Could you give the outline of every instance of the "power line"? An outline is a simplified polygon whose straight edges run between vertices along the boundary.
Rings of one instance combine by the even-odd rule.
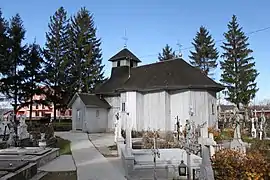
[[[246,35],[249,35],[264,31],[269,30],[270,30],[270,26],[263,28],[253,31],[246,33]],[[193,46],[189,46],[189,47],[178,49],[180,50],[176,50],[176,52],[180,52],[192,49],[195,47]],[[158,54],[152,54],[141,56],[138,58],[143,58],[141,59],[148,57],[158,56],[160,54],[156,53]],[[216,43],[214,44],[222,42],[226,39],[221,39],[213,42]]]

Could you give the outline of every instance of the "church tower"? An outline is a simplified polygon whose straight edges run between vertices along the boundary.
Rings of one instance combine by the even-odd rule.
[[[115,55],[108,60],[112,62],[112,68],[124,66],[129,66],[130,68],[138,66],[138,63],[142,62],[129,50],[126,47],[123,49]]]

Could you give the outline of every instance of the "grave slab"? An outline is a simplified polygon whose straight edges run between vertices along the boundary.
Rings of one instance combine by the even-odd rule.
[[[7,173],[8,175],[8,171],[0,171],[0,178],[6,175]]]
[[[4,161],[0,161],[0,171],[3,171],[14,172],[23,167],[29,164],[29,162],[28,161],[24,161],[8,160],[2,160]]]

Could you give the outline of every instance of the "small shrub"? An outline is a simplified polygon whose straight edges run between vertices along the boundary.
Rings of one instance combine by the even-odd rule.
[[[222,149],[224,150],[217,151],[214,155],[212,159],[213,171],[214,169],[215,175],[215,179],[219,180],[228,179],[232,180],[245,179],[269,179],[270,177],[269,170],[270,166],[269,162],[266,161],[264,157],[261,153],[257,151],[249,152],[245,155],[237,151],[229,149]]]

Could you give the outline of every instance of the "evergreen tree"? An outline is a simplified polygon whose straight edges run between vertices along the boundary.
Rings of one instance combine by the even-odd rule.
[[[63,7],[60,7],[50,19],[49,28],[49,32],[46,33],[46,42],[44,51],[45,63],[45,67],[44,71],[46,75],[45,78],[45,82],[47,85],[46,98],[53,104],[54,108],[54,120],[56,120],[56,110],[61,108],[66,105],[63,101],[65,97],[63,97],[64,88],[69,85],[65,81],[65,66],[67,62],[68,46],[68,40],[69,36],[68,32],[69,26],[69,21],[67,17],[67,13]]]
[[[23,61],[24,68],[21,74],[24,78],[22,82],[23,86],[23,92],[25,95],[25,99],[23,104],[21,104],[22,107],[26,106],[30,106],[30,121],[31,123],[32,115],[32,108],[33,104],[44,104],[44,101],[40,100],[33,100],[34,95],[42,95],[44,91],[40,88],[39,84],[43,81],[42,70],[43,59],[41,54],[41,50],[40,46],[35,43],[33,43],[27,48],[28,54],[27,53],[24,63]]]
[[[6,72],[8,68],[7,59],[6,59],[8,55],[8,41],[9,43],[8,34],[8,22],[2,16],[2,12],[0,8],[0,65],[1,63],[0,70],[0,76],[4,76],[3,75],[5,71]],[[1,77],[0,78],[0,85],[1,83]],[[1,93],[1,89],[0,87],[0,91]]]
[[[228,100],[236,104],[239,109],[241,104],[245,106],[249,104],[250,100],[254,98],[257,91],[258,91],[257,84],[255,81],[257,76],[259,74],[255,68],[254,58],[251,56],[252,50],[248,48],[249,44],[248,42],[248,38],[242,30],[242,27],[239,27],[236,16],[233,14],[232,21],[228,23],[228,31],[224,35],[226,40],[221,47],[223,48],[224,52],[221,57],[225,60],[220,62],[222,71],[221,77],[221,81],[226,87],[226,93],[228,96]]]
[[[196,36],[193,40],[194,42],[192,43],[195,49],[195,51],[194,52],[190,51],[191,55],[190,57],[189,55],[191,65],[201,70],[204,74],[208,75],[212,75],[211,71],[215,69],[217,65],[218,52],[215,46],[214,40],[205,27],[201,26],[199,30],[199,32],[197,32]]]
[[[104,73],[103,71],[104,65],[102,65],[102,55],[100,46],[102,41],[96,36],[96,29],[94,23],[93,15],[85,8],[81,8],[77,14],[71,18],[70,38],[70,48],[71,70],[70,68],[71,77],[70,81],[73,86],[72,88],[74,93],[79,91],[84,92],[90,92],[94,89],[97,84],[101,83],[104,79]]]
[[[22,86],[21,81],[23,80],[23,76],[20,76],[22,71],[19,67],[23,64],[24,58],[27,52],[26,51],[26,46],[22,43],[24,39],[25,35],[25,30],[23,26],[23,22],[18,14],[16,14],[11,20],[10,25],[7,31],[8,35],[8,53],[3,56],[6,61],[5,67],[9,67],[2,71],[3,78],[2,79],[2,90],[7,97],[13,101],[14,114],[17,114],[19,102],[23,101],[24,99],[24,95],[22,92]],[[16,116],[14,116],[15,120],[16,122]]]
[[[171,47],[167,44],[166,44],[165,48],[162,49],[162,54],[159,53],[158,59],[161,61],[168,60],[170,60],[176,58],[175,51],[173,51]]]

